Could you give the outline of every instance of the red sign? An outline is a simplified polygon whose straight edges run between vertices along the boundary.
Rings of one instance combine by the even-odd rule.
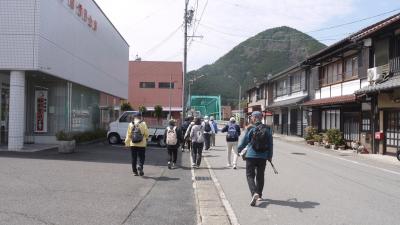
[[[383,140],[384,138],[384,133],[382,132],[375,132],[375,140]]]
[[[97,29],[98,24],[96,20],[92,18],[92,16],[88,14],[87,9],[80,3],[76,1],[78,0],[68,0],[68,6],[73,10],[75,10],[76,14],[85,22],[86,22],[89,27],[94,31],[98,30]]]

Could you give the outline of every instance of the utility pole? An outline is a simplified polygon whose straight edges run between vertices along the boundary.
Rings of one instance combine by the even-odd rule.
[[[184,21],[184,60],[183,71],[182,90],[182,115],[181,122],[183,123],[186,112],[185,101],[185,81],[187,70],[187,43],[188,39],[187,37],[188,19],[188,6],[189,0],[185,0],[185,4]]]

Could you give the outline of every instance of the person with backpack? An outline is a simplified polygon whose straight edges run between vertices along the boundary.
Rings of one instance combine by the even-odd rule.
[[[215,147],[216,146],[215,143],[216,145],[215,139],[216,135],[218,132],[218,126],[212,115],[210,118],[210,121],[211,125],[214,129],[214,133],[211,134],[211,136],[210,140],[211,146]]]
[[[193,121],[192,120],[188,128],[185,133],[184,137],[184,141],[185,141],[188,147],[189,153],[191,150],[192,149],[193,149],[191,140],[190,135],[192,127],[195,125],[195,122]]]
[[[190,138],[192,142],[192,167],[195,168],[199,168],[199,167],[201,163],[202,152],[205,139],[204,136],[204,129],[201,123],[201,119],[196,117],[195,122],[195,123],[191,129],[190,134]]]
[[[164,142],[166,143],[169,157],[168,164],[168,168],[170,169],[174,169],[176,164],[177,159],[177,155],[178,149],[182,140],[182,134],[181,129],[177,128],[176,124],[176,120],[172,119],[169,122],[169,126],[165,129],[164,138]]]
[[[132,119],[132,122],[128,126],[125,141],[125,146],[130,147],[132,159],[132,171],[135,176],[143,176],[144,172],[143,170],[145,159],[145,151],[147,144],[147,140],[149,136],[149,132],[146,123],[139,118],[139,115],[135,115]],[[139,157],[139,163],[137,166],[137,160]]]
[[[245,154],[246,162],[246,172],[247,180],[251,195],[252,196],[250,204],[251,206],[255,206],[257,201],[262,200],[262,194],[264,186],[264,176],[267,160],[272,163],[273,149],[273,142],[272,131],[271,127],[261,123],[262,117],[262,113],[258,111],[254,111],[251,116],[252,125],[248,127],[244,136],[238,148],[240,154],[243,149],[247,149]]]
[[[185,144],[187,144],[184,138],[184,134],[185,135],[187,130],[190,125],[191,121],[191,117],[187,117],[184,122],[181,127],[182,135],[183,135],[182,138],[184,141],[181,142],[181,149],[183,153],[185,150]],[[188,145],[188,149],[190,150],[190,148]]]
[[[236,169],[238,156],[238,144],[239,136],[241,135],[241,131],[239,125],[236,124],[236,121],[234,117],[231,117],[229,123],[223,128],[221,132],[223,133],[227,132],[226,139],[227,143],[228,157],[228,162],[227,166],[230,167],[233,165],[233,169]],[[232,162],[232,157],[231,153],[233,152],[233,163]]]
[[[209,150],[210,148],[210,142],[211,136],[214,132],[215,134],[214,128],[211,124],[211,123],[208,116],[205,116],[204,119],[203,123],[201,125],[203,126],[204,130],[204,146],[205,150]]]

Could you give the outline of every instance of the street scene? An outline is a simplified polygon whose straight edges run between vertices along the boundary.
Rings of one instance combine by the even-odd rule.
[[[400,60],[400,3],[395,0],[367,1],[347,0],[338,1],[324,0],[285,1],[229,0],[0,0],[0,225],[72,224],[83,225],[251,225],[255,224],[298,225],[320,224],[335,225],[394,225],[400,222]]]

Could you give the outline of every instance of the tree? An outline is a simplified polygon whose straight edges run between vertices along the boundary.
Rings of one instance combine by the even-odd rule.
[[[139,106],[139,111],[141,115],[142,117],[144,113],[145,114],[147,112],[147,108],[143,105],[140,105],[142,106]]]
[[[121,111],[132,111],[133,109],[129,102],[125,102],[127,103],[122,103],[120,107],[121,109]]]
[[[163,111],[163,109],[161,105],[157,105],[155,106],[154,107],[154,115],[157,119],[157,121],[158,123],[162,115]]]

